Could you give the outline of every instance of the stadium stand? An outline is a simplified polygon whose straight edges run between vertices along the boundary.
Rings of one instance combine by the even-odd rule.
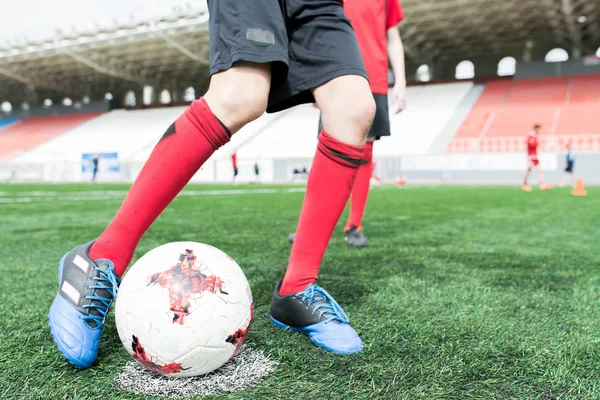
[[[163,135],[168,126],[184,112],[187,107],[168,107],[132,111],[124,110],[115,110],[92,119],[30,150],[16,155],[10,168],[14,169],[16,164],[22,170],[32,170],[30,175],[52,180],[68,179],[80,180],[82,153],[117,153],[118,159],[122,166],[122,179],[130,180],[135,178],[154,147]],[[221,160],[222,176],[229,176],[230,163],[229,158],[232,153],[240,151],[259,134],[263,133],[265,127],[286,113],[266,114],[245,127],[232,138],[231,142],[215,153],[210,161]],[[205,170],[212,170],[217,167],[213,165]],[[206,180],[213,179],[211,174]]]
[[[39,145],[63,134],[68,131],[89,121],[100,115],[99,113],[91,113],[87,114],[82,114],[41,117],[36,117],[23,120],[7,126],[0,131],[0,154],[5,156],[17,152],[27,151],[34,148]]]
[[[576,150],[591,151],[600,150],[600,121],[592,117],[600,105],[600,75],[582,75],[570,77],[538,78],[495,81],[489,82],[479,100],[465,120],[448,148],[448,152],[519,152],[525,150],[523,136],[530,131],[533,124],[538,123],[542,125],[544,134],[541,140],[542,149],[548,151],[561,150],[570,140]]]
[[[248,124],[232,137],[231,141],[217,151],[212,157],[212,159],[228,159],[233,152],[237,152],[239,157],[240,151],[253,141],[257,135],[261,135],[264,130],[271,122],[285,114],[284,112],[279,114],[265,114],[258,119]],[[129,157],[131,161],[143,163],[149,156],[152,150],[164,131],[164,126],[169,126],[176,117],[169,120],[164,117],[168,116],[158,113],[146,116],[157,123],[152,127],[148,125],[146,135],[152,136],[152,140],[143,147],[138,147],[134,153]],[[177,116],[187,108],[185,107],[178,108]],[[130,115],[140,111],[131,111]]]
[[[382,146],[376,146],[376,155],[426,154],[448,121],[452,117],[461,101],[473,86],[471,82],[462,83],[412,86],[407,88],[407,108],[401,113],[396,115],[391,113],[392,130],[398,134],[381,139]],[[238,152],[239,159],[310,159],[314,154],[317,142],[319,111],[311,105],[303,105],[283,113],[269,124]]]
[[[589,103],[598,103],[600,100],[600,75],[584,75],[574,78],[572,88],[570,94],[569,102],[572,104]]]
[[[76,121],[78,116],[64,117],[54,120],[54,125],[44,127],[44,132],[54,132],[54,139],[41,144],[18,158],[21,162],[62,161],[80,161],[82,153],[98,153],[117,152],[121,161],[144,162],[169,125],[184,111],[186,107],[171,107],[132,111],[116,110],[91,119],[85,124],[77,126],[62,135],[68,129],[51,128],[61,121]],[[311,105],[305,105],[277,114],[266,114],[246,127],[232,138],[231,142],[216,153],[212,159],[227,159],[235,150],[241,160],[312,158],[315,152],[319,111]],[[425,154],[460,102],[472,86],[471,82],[453,84],[408,87],[408,108],[401,114],[392,116],[392,128],[398,132],[418,132],[418,134],[401,134],[383,140],[387,143],[381,150],[384,155],[413,154]],[[44,118],[28,120],[27,126],[32,127],[43,125]],[[14,127],[25,124],[21,122]]]
[[[246,146],[241,147],[238,155],[240,159],[258,159],[262,158],[273,159],[287,159],[312,158],[316,149],[318,128],[319,110],[311,105],[303,105],[284,112],[275,120],[269,124],[252,140],[248,142]]]
[[[408,107],[400,114],[391,114],[393,135],[382,139],[375,149],[375,156],[380,166],[391,170],[382,176],[397,174],[401,155],[407,168],[410,164],[409,159],[445,153],[523,153],[525,144],[524,137],[534,123],[541,123],[544,127],[541,145],[543,151],[561,151],[570,140],[576,150],[600,150],[600,123],[591,117],[600,107],[599,75],[577,77],[493,80],[484,86],[466,82],[410,86],[407,90]],[[81,162],[83,153],[117,153],[121,168],[120,179],[130,181],[136,177],[148,156],[169,125],[184,111],[185,107],[163,107],[139,110],[116,110],[106,113],[31,118],[20,121],[3,121],[4,129],[0,126],[0,156],[11,153],[13,162],[5,166],[5,176],[13,176],[16,172],[30,180],[82,180]],[[237,152],[242,180],[252,180],[255,162],[259,164],[264,180],[286,180],[293,169],[310,166],[317,139],[318,110],[311,105],[305,105],[277,114],[266,114],[246,127],[213,156],[193,180],[202,182],[231,180],[230,155]]]
[[[21,170],[31,170],[31,176],[42,176],[46,179],[63,179],[80,180],[81,160],[83,153],[117,153],[122,167],[122,180],[133,180],[154,147],[170,124],[184,111],[186,107],[166,107],[131,111],[115,110],[92,119],[62,134],[66,129],[56,134],[53,138],[13,158]],[[311,105],[304,105],[276,114],[266,114],[245,127],[232,138],[231,142],[219,150],[196,176],[194,181],[228,180],[231,176],[230,154],[237,152],[242,178],[253,169],[254,164],[258,162],[265,177],[269,176],[273,162],[284,161],[290,166],[308,167],[316,148],[319,111]],[[391,116],[392,129],[398,134],[382,139],[382,144],[376,147],[376,156],[397,156],[402,154],[425,155],[473,86],[471,82],[412,86],[407,89],[408,107],[400,114]],[[75,117],[63,118],[71,121]]]
[[[193,182],[227,181],[231,179],[231,164],[230,157],[233,152],[238,153],[240,172],[242,179],[248,179],[248,172],[258,160],[250,156],[246,148],[252,149],[252,144],[258,136],[263,135],[268,125],[287,114],[285,112],[276,114],[265,114],[256,120],[248,124],[232,137],[231,141],[217,151],[192,180]],[[145,116],[155,123],[155,127],[147,126],[146,138],[138,143],[134,151],[121,153],[119,157],[122,163],[128,166],[123,175],[125,179],[134,179],[137,175],[164,131],[166,126],[170,125],[175,118],[167,119],[167,114],[153,113]],[[178,108],[177,115],[184,111],[186,107]],[[129,111],[128,116],[139,112],[141,111]],[[145,113],[152,111],[148,109]],[[264,168],[269,165],[266,163]]]
[[[4,129],[13,124],[19,121],[17,120],[19,119],[8,119],[4,120],[0,120],[0,130]]]
[[[509,80],[502,80],[500,81],[493,81],[488,83],[485,88],[479,99],[465,120],[457,133],[456,138],[462,138],[479,137],[483,133],[484,135],[491,118],[494,110],[503,108],[513,82]]]
[[[454,115],[462,101],[469,92],[473,86],[473,82],[460,82],[462,83],[422,85],[407,88],[407,108],[399,114],[390,114],[391,125],[393,136],[381,138],[381,145],[375,146],[374,151],[375,156],[419,155],[428,153],[446,125]]]
[[[135,111],[117,110],[104,114],[46,143],[39,146],[32,151],[19,158],[20,161],[41,161],[45,160],[52,161],[58,158],[64,161],[80,161],[82,153],[103,153],[114,152],[118,153],[120,159],[127,159],[143,148],[154,145],[173,121],[182,113],[185,108],[177,107]]]
[[[106,113],[55,138],[18,157],[18,161],[28,162],[54,161],[59,159],[66,162],[72,161],[79,162],[83,153],[102,153],[117,152],[121,161],[145,161],[156,144],[160,139],[169,125],[185,111],[186,107],[169,107],[134,111],[116,110]],[[234,136],[231,142],[216,153],[214,158],[228,158],[232,152],[246,144],[256,133],[260,131],[277,116],[267,114],[247,126]]]

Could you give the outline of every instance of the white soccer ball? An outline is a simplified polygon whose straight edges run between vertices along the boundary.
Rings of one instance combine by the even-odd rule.
[[[242,270],[232,258],[218,249],[205,244],[190,242],[176,242],[163,245],[152,250],[139,259],[129,270],[121,283],[116,302],[116,323],[120,339],[129,353],[144,366],[157,373],[172,377],[185,377],[205,374],[219,368],[235,355],[246,337],[253,315],[253,305],[250,287]]]

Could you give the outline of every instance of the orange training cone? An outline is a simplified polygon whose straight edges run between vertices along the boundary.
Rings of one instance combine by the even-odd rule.
[[[584,187],[584,185],[582,179],[578,179],[576,185],[575,189],[572,191],[572,195],[575,196],[587,196],[587,192]]]

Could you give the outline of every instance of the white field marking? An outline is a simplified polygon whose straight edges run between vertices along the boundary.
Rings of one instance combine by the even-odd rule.
[[[115,379],[116,386],[122,390],[139,395],[150,396],[167,396],[173,398],[179,398],[192,396],[197,397],[236,392],[248,390],[255,386],[266,376],[274,372],[279,362],[260,351],[243,344],[241,351],[232,359],[215,371],[205,375],[196,377],[172,379],[149,372],[136,361],[132,360],[127,362],[122,371]]]
[[[103,194],[105,192],[95,192],[97,195],[87,195],[91,192],[75,192],[79,195],[63,195],[70,192],[66,192],[62,195],[45,197],[14,197],[0,198],[0,203],[8,204],[40,202],[79,202],[98,201],[123,200],[127,192],[119,190],[118,195],[110,191]],[[307,190],[304,186],[299,188],[275,189],[226,190],[186,191],[181,192],[177,197],[200,196],[220,196],[235,195],[258,194],[275,194],[298,193],[302,193]]]
[[[0,192],[0,196],[2,196],[6,197],[11,195],[11,194],[20,196],[41,197],[51,196],[55,196],[60,194],[60,192],[52,191],[32,191],[28,192]]]
[[[7,203],[11,204],[16,203],[29,203],[33,201],[35,199],[28,197],[24,197],[20,198],[0,198],[0,203]]]
[[[0,192],[0,197],[10,197],[21,196],[38,197],[61,196],[67,195],[70,196],[74,196],[81,195],[79,196],[94,195],[123,195],[123,196],[127,194],[127,191],[123,190],[118,191],[67,191],[63,192],[51,191],[42,191],[20,192]]]
[[[198,191],[194,191],[190,190],[181,192],[178,196],[192,196],[215,195],[228,195],[251,194],[266,194],[289,193],[300,193],[306,191],[306,187],[300,187],[296,188],[292,188],[278,189],[274,188],[268,189],[253,189],[247,190],[237,189],[231,190],[216,190]]]

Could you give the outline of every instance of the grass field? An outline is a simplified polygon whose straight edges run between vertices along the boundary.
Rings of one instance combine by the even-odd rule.
[[[329,354],[315,347],[303,336],[277,330],[268,320],[269,302],[275,281],[282,276],[290,249],[285,236],[294,229],[304,193],[280,191],[276,186],[192,186],[167,209],[141,241],[136,257],[165,242],[189,240],[209,243],[227,252],[242,266],[251,285],[256,307],[255,319],[247,343],[281,361],[276,371],[249,392],[225,395],[220,398],[267,399],[600,399],[600,188],[588,188],[588,198],[570,197],[569,189],[524,193],[517,187],[383,187],[373,190],[364,227],[372,246],[359,250],[346,247],[339,225],[325,258],[319,281],[342,304],[365,343],[365,350],[357,355],[342,357]],[[65,251],[98,235],[110,221],[128,187],[123,185],[0,185],[0,399],[131,399],[142,398],[116,389],[113,381],[129,358],[119,341],[112,315],[108,322],[96,367],[79,372],[70,367],[54,347],[47,326],[46,315],[56,292],[57,263]],[[261,188],[274,193],[201,195],[208,190],[246,190]]]

